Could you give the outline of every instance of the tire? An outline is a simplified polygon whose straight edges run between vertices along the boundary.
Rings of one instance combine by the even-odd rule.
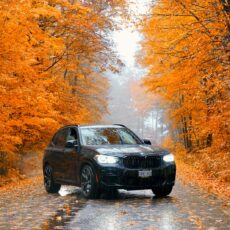
[[[52,170],[51,166],[47,164],[46,166],[45,164],[44,171],[44,184],[45,190],[49,193],[57,193],[60,189],[61,185],[54,182],[52,174]]]
[[[95,199],[99,198],[100,194],[99,187],[97,184],[96,180],[96,176],[94,172],[92,167],[90,165],[86,165],[82,168],[80,177],[81,179],[81,187],[83,196],[88,199]]]
[[[163,187],[153,188],[152,190],[156,197],[165,197],[171,193],[173,186],[161,186]]]

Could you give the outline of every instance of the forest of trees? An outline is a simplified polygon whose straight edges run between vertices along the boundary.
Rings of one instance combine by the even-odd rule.
[[[24,153],[40,151],[45,146],[57,128],[66,124],[75,123],[95,123],[100,121],[107,112],[107,92],[109,88],[109,83],[104,72],[109,70],[116,73],[122,65],[115,52],[111,43],[111,31],[117,28],[116,16],[130,18],[124,14],[126,0],[27,0],[23,1],[9,0],[0,0],[0,114],[0,175],[6,175]],[[205,162],[204,170],[216,173],[220,169],[227,172],[225,178],[230,178],[228,166],[230,158],[229,151],[229,114],[230,102],[229,98],[230,48],[230,4],[229,0],[160,0],[152,1],[149,13],[143,21],[138,21],[135,28],[141,28],[142,38],[142,49],[139,55],[140,64],[149,71],[142,82],[129,78],[130,95],[126,97],[133,99],[126,103],[137,110],[136,117],[138,121],[137,131],[143,130],[145,120],[152,118],[152,124],[149,128],[153,128],[155,122],[155,132],[161,132],[160,136],[155,135],[155,139],[161,140],[167,131],[168,136],[165,140],[165,145],[184,157],[193,156]],[[144,85],[149,94],[140,93]],[[162,126],[157,124],[158,119]],[[153,134],[150,129],[147,133]],[[117,94],[118,104],[120,99]]]
[[[148,73],[144,80],[144,84],[149,91],[161,96],[164,104],[168,108],[167,113],[171,128],[170,129],[171,133],[170,137],[167,141],[168,147],[176,147],[177,152],[190,153],[197,156],[196,161],[203,158],[203,162],[206,162],[205,170],[210,171],[217,172],[216,166],[229,173],[229,143],[230,137],[229,120],[230,102],[229,97],[230,63],[229,59],[230,39],[230,23],[229,16],[230,8],[228,0],[212,0],[208,1],[198,0],[158,0],[152,7],[150,13],[143,23],[142,31],[144,35],[142,46],[145,55],[141,59],[141,63],[149,69]]]
[[[118,12],[120,7],[124,5],[124,1],[71,0],[29,0],[23,1],[9,0],[1,0],[0,5],[0,95],[0,175],[6,175],[9,168],[13,168],[18,157],[26,152],[39,150],[43,148],[57,128],[68,123],[90,123],[99,121],[107,110],[107,103],[106,98],[108,86],[108,81],[102,74],[106,70],[116,71],[119,66],[119,61],[111,48],[110,42],[105,35],[114,28],[112,17]]]

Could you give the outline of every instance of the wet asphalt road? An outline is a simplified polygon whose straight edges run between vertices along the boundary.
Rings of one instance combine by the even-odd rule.
[[[0,198],[1,203],[0,216],[0,230],[17,229],[37,229],[50,230],[48,229],[101,230],[139,229],[144,230],[163,229],[167,230],[182,229],[206,229],[213,230],[230,229],[230,210],[229,203],[223,202],[216,197],[202,190],[195,186],[187,185],[177,182],[172,193],[169,197],[160,199],[155,198],[150,190],[137,191],[127,192],[121,189],[117,196],[113,197],[103,194],[101,198],[97,200],[87,200],[82,197],[79,189],[72,187],[63,187],[58,195],[46,194],[41,184],[39,184],[25,191],[20,192],[12,199],[10,194]]]

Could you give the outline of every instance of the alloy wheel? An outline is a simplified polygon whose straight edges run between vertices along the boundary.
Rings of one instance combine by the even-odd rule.
[[[90,194],[92,186],[92,177],[91,168],[88,166],[87,166],[83,168],[81,175],[81,187],[84,194],[85,192],[86,197],[87,196]]]
[[[49,189],[51,187],[52,179],[52,171],[51,167],[47,165],[45,168],[44,173],[44,183],[45,187]]]

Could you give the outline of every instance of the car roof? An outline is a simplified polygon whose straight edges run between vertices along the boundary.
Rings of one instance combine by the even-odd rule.
[[[124,126],[116,124],[112,125],[98,124],[92,124],[88,125],[78,125],[78,127],[85,128],[119,128]]]
[[[109,124],[73,124],[71,125],[67,125],[61,128],[75,127],[73,126],[77,127],[86,128],[118,128],[125,127],[124,125],[120,124],[111,124],[113,125]]]

